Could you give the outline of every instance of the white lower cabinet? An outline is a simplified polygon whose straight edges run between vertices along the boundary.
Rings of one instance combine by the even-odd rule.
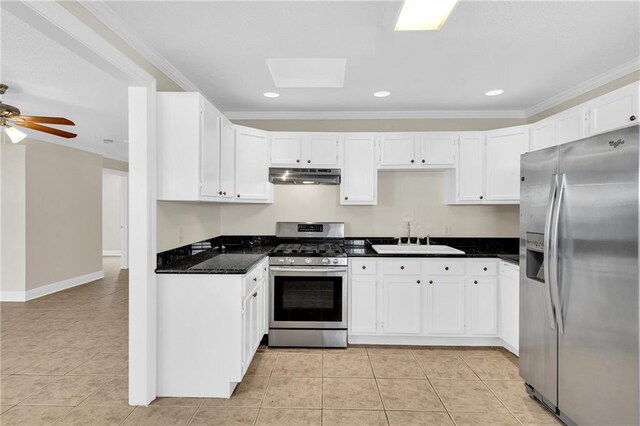
[[[427,283],[428,287],[426,308],[427,320],[427,333],[431,335],[460,335],[465,334],[465,284],[464,277],[453,277],[433,276],[428,279]]]
[[[175,397],[229,397],[246,372],[266,331],[267,319],[267,260],[266,258],[244,275],[184,274],[158,274],[158,322],[157,345],[158,361],[157,370],[158,396]]]
[[[352,343],[393,343],[420,344],[426,342],[448,344],[480,344],[495,345],[500,343],[498,336],[498,285],[496,276],[498,269],[497,259],[407,258],[360,258],[351,261],[349,276],[350,288],[350,304],[349,335]]]
[[[382,278],[382,331],[386,334],[399,334],[408,335],[421,333],[422,291],[422,286],[419,274],[418,276],[386,276]]]
[[[349,327],[353,333],[377,333],[377,279],[375,275],[358,275],[354,273],[351,278],[350,283],[350,288],[351,292],[350,297],[351,303]]]
[[[505,347],[512,352],[517,355],[519,351],[519,266],[504,261],[500,261],[499,292],[499,333],[500,337],[505,343]]]
[[[498,313],[497,304],[497,278],[473,277],[468,281],[471,289],[470,293],[471,297],[470,301],[471,309],[471,325],[470,330],[472,335],[497,335],[497,317]]]

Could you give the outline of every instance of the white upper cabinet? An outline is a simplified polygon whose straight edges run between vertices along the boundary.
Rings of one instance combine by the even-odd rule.
[[[302,139],[299,133],[277,133],[271,135],[271,165],[276,166],[289,166],[293,165],[300,166],[302,159]]]
[[[379,136],[380,154],[379,169],[401,170],[427,168],[455,168],[455,146],[458,135],[453,133],[384,133]]]
[[[268,181],[269,145],[269,141],[267,132],[261,130],[249,128],[241,126],[236,126],[235,145],[235,196],[238,201],[270,201],[272,198],[272,185]]]
[[[220,117],[218,112],[212,105],[207,102],[203,102],[202,121],[201,162],[201,167],[202,183],[201,194],[205,196],[219,196],[221,191],[221,148],[220,125]]]
[[[220,187],[220,123],[221,113],[198,93],[192,92],[162,92],[157,95],[158,178],[158,200],[215,201]]]
[[[580,105],[558,114],[554,116],[555,126],[555,144],[557,145],[581,139],[587,136],[587,107],[584,105]]]
[[[458,138],[457,134],[445,133],[447,134],[432,133],[419,135],[419,165],[449,167],[455,167],[455,154],[456,142]]]
[[[414,134],[401,133],[395,134],[390,133],[388,134],[381,134],[379,139],[380,153],[380,158],[379,165],[380,169],[389,168],[393,169],[409,167],[416,164],[416,147]]]
[[[638,83],[634,83],[611,92],[595,99],[589,103],[589,134],[592,135],[600,134],[614,129],[628,126],[636,123],[639,111],[639,87]]]
[[[534,124],[531,128],[531,151],[542,149],[556,145],[556,122],[552,117]]]
[[[462,202],[475,202],[480,203],[484,201],[485,195],[485,139],[483,134],[462,134],[459,139],[458,148],[457,189],[453,189],[457,192],[457,201]]]
[[[377,203],[377,180],[376,157],[375,136],[372,134],[349,134],[345,136],[343,146],[343,169],[341,177],[340,194],[340,204],[371,205]]]
[[[235,127],[229,120],[222,116],[220,127],[221,139],[220,172],[220,187],[219,196],[228,199],[233,199],[235,195],[234,193],[235,181]]]
[[[518,201],[520,186],[520,156],[529,150],[529,126],[520,126],[487,132],[486,141],[486,201]]]
[[[271,133],[271,165],[277,167],[321,167],[332,168],[339,167],[339,150],[340,136],[335,134],[313,133],[283,132]]]

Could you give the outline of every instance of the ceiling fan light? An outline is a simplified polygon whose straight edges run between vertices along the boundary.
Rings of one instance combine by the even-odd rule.
[[[23,140],[27,135],[19,130],[13,127],[5,126],[4,130],[6,134],[11,140],[14,144],[19,142]]]

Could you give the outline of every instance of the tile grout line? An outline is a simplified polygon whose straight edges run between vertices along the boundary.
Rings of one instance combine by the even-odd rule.
[[[368,347],[365,347],[365,349],[370,366],[370,367],[372,371],[374,383],[376,384],[376,388],[381,402],[383,411],[387,425],[391,424],[390,423],[388,416],[388,415],[384,401],[380,390],[377,376],[373,367],[373,362],[372,364],[371,360]]]

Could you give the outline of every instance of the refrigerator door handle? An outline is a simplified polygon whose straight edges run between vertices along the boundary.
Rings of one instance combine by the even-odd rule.
[[[558,177],[556,173],[552,177],[551,188],[548,201],[546,215],[544,233],[544,260],[543,265],[544,281],[547,288],[546,296],[547,302],[547,309],[550,328],[555,330],[556,328],[555,310],[553,304],[553,300],[551,286],[551,267],[550,263],[551,259],[551,236],[552,220],[558,185]]]
[[[562,173],[558,190],[558,194],[554,212],[551,233],[551,246],[550,279],[550,285],[552,292],[553,303],[555,307],[555,313],[558,330],[563,335],[564,330],[562,310],[560,302],[559,286],[558,281],[559,272],[558,265],[558,242],[559,238],[558,231],[560,218],[560,214],[566,186],[566,177]]]

